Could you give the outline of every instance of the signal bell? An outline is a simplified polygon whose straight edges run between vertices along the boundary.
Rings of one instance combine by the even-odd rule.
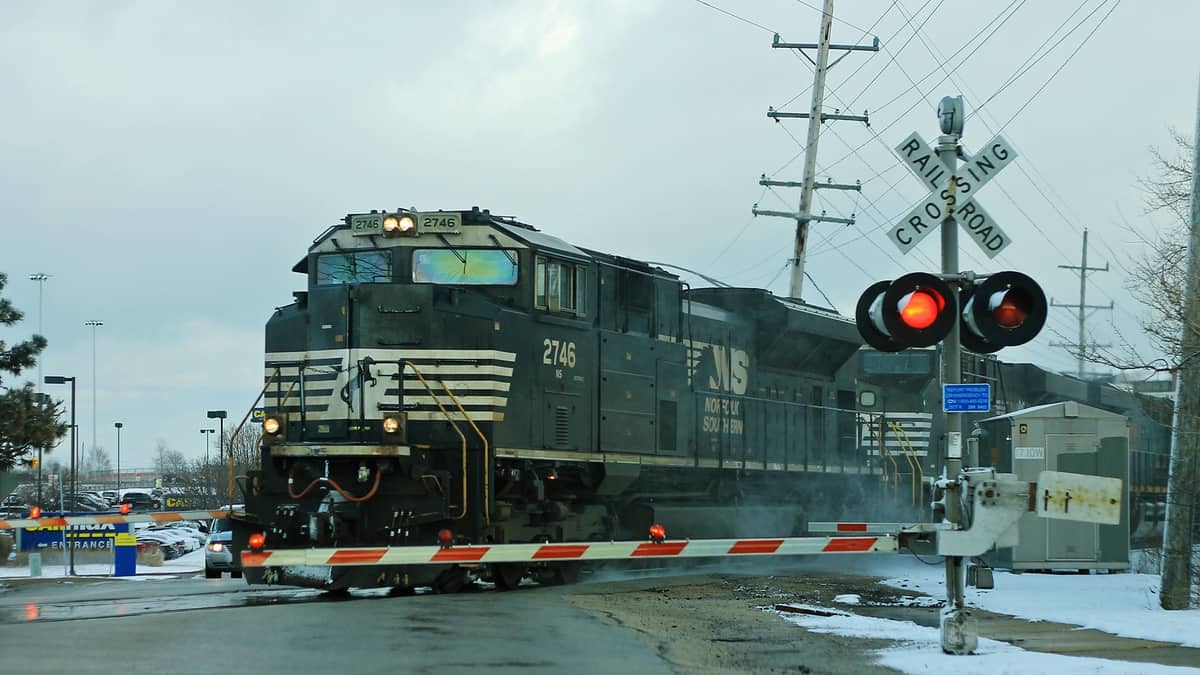
[[[956,308],[952,289],[947,282],[929,273],[913,272],[892,281],[882,281],[872,285],[860,297],[856,310],[856,322],[860,334],[871,347],[883,352],[894,352],[913,347],[927,347],[940,342],[950,331],[955,320]]]
[[[961,344],[966,349],[976,353],[992,353],[1004,347],[1020,345],[1030,341],[1040,332],[1046,320],[1048,308],[1044,292],[1032,278],[1020,272],[1006,271],[993,274],[962,291],[960,298],[963,307],[962,316]]]

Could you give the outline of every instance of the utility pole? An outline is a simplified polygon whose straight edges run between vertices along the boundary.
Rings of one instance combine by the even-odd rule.
[[[879,51],[879,42],[877,37],[871,46],[857,45],[830,45],[833,15],[833,0],[824,0],[819,43],[782,43],[778,34],[774,36],[772,47],[798,50],[817,49],[817,57],[815,61],[804,52],[800,52],[814,64],[815,68],[810,109],[808,113],[779,112],[770,107],[766,116],[777,121],[789,118],[805,118],[809,119],[805,153],[805,168],[802,183],[768,180],[765,175],[760,180],[760,186],[801,187],[801,196],[797,213],[758,209],[756,204],[752,210],[753,214],[788,218],[796,221],[796,229],[789,293],[790,298],[801,299],[809,223],[814,221],[854,224],[854,216],[842,218],[811,214],[814,189],[824,188],[859,191],[861,186],[833,184],[831,180],[822,185],[815,182],[816,160],[821,124],[826,120],[845,120],[869,123],[866,113],[860,116],[839,113],[825,114],[823,110],[826,72],[852,51]],[[830,50],[847,51],[831,65],[828,61]]]
[[[1176,379],[1175,406],[1163,549],[1160,605],[1167,610],[1188,609],[1191,589],[1190,571],[1191,539],[1196,503],[1197,457],[1200,452],[1200,144],[1194,147],[1192,178],[1187,277],[1178,374]],[[1200,96],[1198,94],[1196,132],[1200,139]]]
[[[1076,350],[1077,358],[1077,374],[1080,379],[1084,379],[1085,375],[1084,368],[1085,354],[1087,347],[1085,327],[1086,319],[1090,314],[1089,310],[1112,310],[1114,306],[1112,302],[1107,306],[1086,304],[1086,280],[1088,271],[1110,271],[1107,261],[1103,268],[1097,267],[1089,267],[1087,263],[1088,241],[1088,232],[1086,228],[1083,232],[1083,241],[1081,261],[1081,265],[1077,266],[1065,265],[1058,265],[1058,268],[1079,270],[1080,284],[1079,301],[1078,305],[1054,303],[1051,299],[1051,306],[1062,307],[1074,310],[1077,314],[1078,322],[1078,342],[1073,344],[1069,343],[1052,343],[1051,347],[1064,347]],[[1108,344],[1100,345],[1093,342],[1092,349],[1112,347]]]

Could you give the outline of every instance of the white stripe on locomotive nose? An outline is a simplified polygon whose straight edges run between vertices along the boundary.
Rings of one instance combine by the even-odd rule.
[[[368,356],[379,362],[392,362],[409,360],[416,362],[427,360],[488,360],[510,362],[516,362],[516,353],[497,350],[477,349],[365,349],[353,348],[349,350],[336,349],[267,353],[266,362],[286,361],[346,359],[348,350],[352,361],[357,361]]]
[[[459,396],[454,396],[464,407],[479,406],[492,406],[505,407],[507,403],[507,397],[491,396]],[[429,396],[405,396],[404,401],[405,405],[419,405],[432,406],[439,402],[450,408],[454,407],[454,402],[444,395],[440,395],[436,398]]]
[[[428,380],[431,376],[452,375],[487,375],[507,378],[512,376],[513,367],[490,365],[452,364],[442,364],[440,365],[418,366],[420,373]],[[373,370],[373,376],[393,377],[396,372],[394,368],[389,368],[385,370]],[[272,377],[276,369],[268,366],[264,371],[264,381]],[[411,371],[406,371],[406,379],[419,380]],[[327,379],[318,381],[328,387],[331,381]]]
[[[511,386],[509,382],[490,380],[438,380],[431,383],[436,391],[440,391],[443,384],[457,395],[461,391],[495,391],[508,392]],[[405,391],[412,390],[426,391],[425,387],[418,379],[409,377],[405,381]]]

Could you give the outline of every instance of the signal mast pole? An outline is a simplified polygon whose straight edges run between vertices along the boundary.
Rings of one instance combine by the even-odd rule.
[[[943,651],[954,654],[968,654],[974,652],[977,642],[977,630],[972,617],[964,605],[965,578],[962,557],[949,556],[944,558],[946,578],[946,605],[941,614],[941,641]],[[962,413],[945,411],[945,459],[943,477],[945,517],[951,529],[961,529],[962,521],[959,475],[962,471]],[[938,107],[939,124],[943,135],[938,138],[937,155],[954,176],[957,170],[957,148],[963,132],[964,111],[961,97],[944,97]],[[949,181],[946,215],[940,227],[942,254],[942,272],[948,279],[959,276],[958,227],[954,217],[957,185],[953,178]],[[943,343],[942,384],[961,384],[961,348],[960,321],[954,321]],[[959,307],[959,290],[956,283],[951,283],[952,307]]]
[[[828,63],[830,50],[859,51],[879,51],[879,42],[877,37],[871,46],[855,45],[830,45],[833,14],[833,0],[824,0],[819,41],[815,43],[782,43],[778,34],[774,36],[772,48],[799,49],[815,66],[812,98],[809,113],[792,113],[768,110],[767,116],[777,121],[788,118],[808,118],[804,174],[802,182],[768,180],[765,175],[760,180],[760,186],[801,187],[799,207],[796,213],[758,209],[756,204],[752,211],[755,216],[763,215],[795,219],[796,229],[793,256],[789,261],[792,266],[789,289],[789,297],[800,299],[803,285],[805,256],[810,221],[854,224],[854,217],[843,218],[811,214],[814,189],[822,188],[859,191],[861,186],[828,183],[820,184],[815,183],[816,161],[821,125],[826,120],[845,120],[869,123],[867,115],[831,114],[823,114],[825,80],[827,71],[841,59],[844,55],[832,64]],[[802,49],[817,49],[817,57],[814,62]]]

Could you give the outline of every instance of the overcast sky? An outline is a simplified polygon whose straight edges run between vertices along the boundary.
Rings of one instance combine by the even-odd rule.
[[[50,342],[43,373],[79,376],[79,422],[84,445],[92,445],[92,330],[83,323],[96,318],[96,441],[112,452],[121,420],[123,466],[151,466],[157,440],[194,458],[204,454],[205,411],[221,407],[240,420],[261,388],[263,324],[305,281],[290,270],[315,236],[346,213],[377,208],[491,208],[582,246],[689,267],[737,285],[762,286],[785,296],[794,227],[790,221],[749,215],[752,207],[795,210],[797,190],[763,191],[757,178],[801,179],[806,121],[772,122],[766,109],[807,111],[813,68],[797,52],[770,48],[773,31],[791,43],[817,40],[820,0],[664,0],[482,2],[299,2],[10,2],[0,5],[0,266],[10,277],[4,294],[26,312],[26,321],[0,335],[11,342],[42,329]],[[1192,134],[1197,96],[1199,3],[1189,0],[1064,2],[861,0],[835,6],[834,42],[882,42],[881,52],[850,54],[828,74],[827,109],[869,110],[871,124],[828,122],[817,155],[822,177],[863,184],[862,194],[819,192],[818,207],[858,223],[814,226],[804,299],[849,313],[869,282],[940,266],[936,236],[902,257],[887,240],[887,230],[926,193],[891,151],[912,131],[936,138],[935,106],[942,95],[964,94],[969,113],[963,145],[972,152],[1000,130],[1020,152],[1016,161],[979,198],[1015,242],[992,262],[963,240],[964,269],[1019,269],[1037,278],[1056,302],[1078,302],[1079,277],[1057,265],[1079,265],[1082,227],[1091,229],[1090,265],[1111,267],[1089,277],[1088,304],[1116,303],[1114,312],[1096,312],[1088,327],[1098,341],[1113,341],[1113,323],[1133,333],[1143,313],[1125,289],[1127,268],[1141,238],[1167,219],[1147,216],[1137,180],[1152,170],[1150,147],[1170,148],[1170,128]],[[1076,339],[1075,315],[1057,308],[1034,344],[1004,351],[1003,358],[1072,371],[1074,360],[1049,343]],[[39,319],[38,286],[28,275],[49,273]]]

